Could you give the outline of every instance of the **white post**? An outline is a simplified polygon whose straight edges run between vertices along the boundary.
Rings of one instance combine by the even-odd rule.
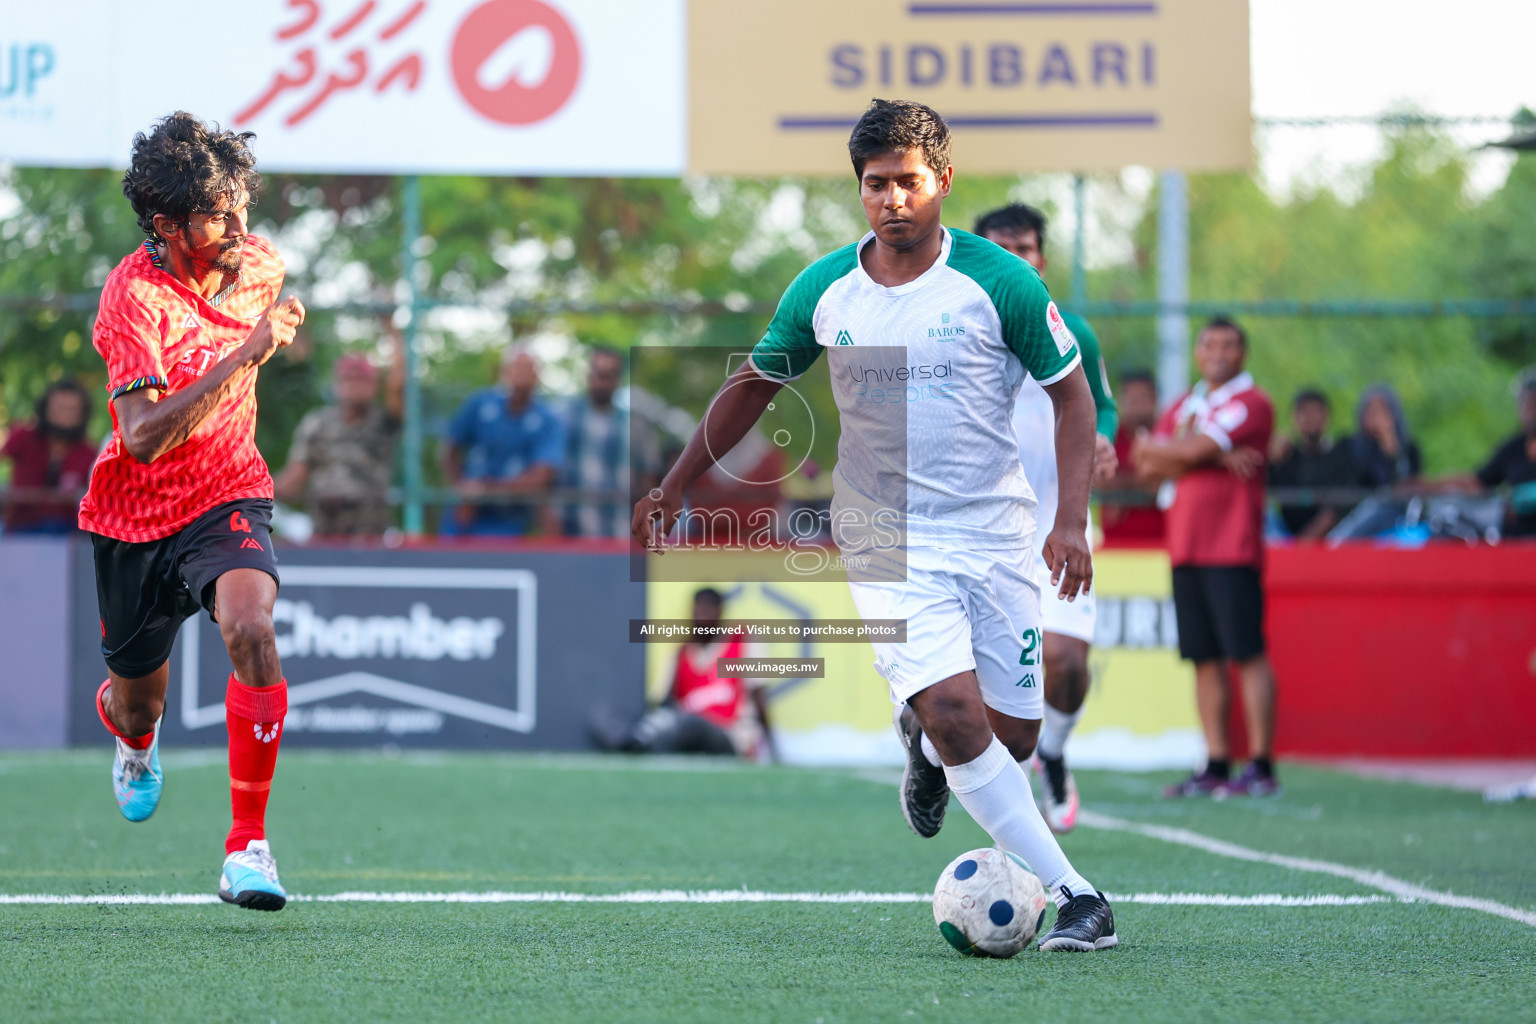
[[[1180,170],[1164,170],[1159,177],[1159,192],[1157,280],[1159,354],[1157,368],[1159,405],[1165,407],[1184,393],[1189,388],[1189,318],[1184,308],[1189,298],[1188,196],[1186,175]]]

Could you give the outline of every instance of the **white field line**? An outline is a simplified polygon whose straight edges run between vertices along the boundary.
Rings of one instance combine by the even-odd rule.
[[[325,903],[466,903],[485,904],[530,903],[672,904],[775,903],[845,904],[926,904],[932,899],[927,893],[877,893],[860,891],[841,893],[782,893],[741,890],[684,891],[679,889],[597,894],[561,892],[351,892],[321,895],[290,895],[290,902]],[[1334,907],[1413,901],[1386,896],[1350,896],[1331,894],[1309,896],[1173,893],[1108,894],[1116,903],[1236,907]],[[197,905],[219,903],[216,894],[181,894],[0,894],[0,905]]]
[[[1127,832],[1235,859],[1284,867],[1292,870],[1324,874],[1347,879],[1405,900],[1478,911],[1536,927],[1536,912],[1507,905],[1492,900],[1458,895],[1425,888],[1377,871],[1357,868],[1326,861],[1269,853],[1217,839],[1184,829],[1130,821],[1089,811],[1080,811],[1078,820],[1081,824],[1100,829]]]

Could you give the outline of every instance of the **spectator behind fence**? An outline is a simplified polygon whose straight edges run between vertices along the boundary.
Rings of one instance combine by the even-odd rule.
[[[700,753],[756,757],[760,750],[776,760],[769,722],[765,681],[719,675],[719,659],[759,658],[759,648],[739,631],[722,629],[723,596],[713,588],[702,588],[693,595],[692,625],[700,634],[684,643],[678,651],[667,695],[663,702],[632,724],[607,720],[607,710],[599,708],[593,713],[591,726],[594,740],[605,749],[642,753]]]
[[[85,438],[93,404],[85,387],[67,377],[50,385],[36,403],[34,424],[13,427],[0,451],[0,458],[10,460],[12,468],[10,488],[29,492],[6,502],[2,521],[5,534],[66,534],[76,531],[79,498],[88,482],[98,448]],[[61,492],[50,501],[41,492]]]
[[[1265,508],[1264,460],[1272,439],[1274,414],[1272,402],[1243,369],[1248,349],[1245,334],[1236,323],[1217,317],[1204,327],[1197,338],[1194,357],[1203,379],[1160,418],[1154,437],[1140,436],[1131,456],[1144,480],[1171,482],[1174,492],[1167,516],[1167,543],[1173,570],[1172,588],[1181,657],[1195,663],[1197,705],[1209,755],[1205,768],[1164,791],[1167,796],[1271,795],[1277,788],[1271,757],[1274,732],[1275,683],[1265,650],[1261,578]],[[1243,691],[1252,761],[1236,781],[1230,781],[1229,696],[1225,665],[1237,664]]]
[[[1511,487],[1506,515],[1504,535],[1512,537],[1536,537],[1536,366],[1526,370],[1516,384],[1516,391],[1520,430],[1497,448],[1475,475],[1475,483],[1484,488],[1492,488],[1505,484]]]
[[[395,464],[395,452],[402,422],[405,373],[403,345],[396,337],[382,402],[378,395],[378,371],[362,353],[343,354],[333,369],[334,403],[308,412],[297,427],[286,466],[277,475],[273,486],[279,500],[294,503],[303,500],[317,536],[378,536],[392,525],[388,491]]]
[[[568,536],[593,537],[625,537],[629,531],[628,484],[629,412],[616,404],[615,397],[623,378],[624,356],[614,348],[595,346],[590,355],[586,393],[569,398],[562,409],[566,440],[565,464],[559,479],[562,487],[615,492],[614,499],[605,501],[584,500],[566,506],[562,531]]]
[[[1356,466],[1358,485],[1365,487],[1384,487],[1417,479],[1422,471],[1422,460],[1418,445],[1408,433],[1405,416],[1397,393],[1388,385],[1378,383],[1367,388],[1359,400],[1356,416],[1357,432],[1351,440],[1351,454]]]
[[[1336,444],[1329,436],[1331,405],[1326,395],[1316,389],[1304,389],[1295,395],[1292,405],[1294,435],[1277,433],[1271,447],[1268,479],[1270,487],[1323,489],[1356,487],[1359,476],[1348,444]],[[1330,502],[1281,505],[1279,512],[1287,531],[1298,540],[1322,539],[1350,508]]]
[[[465,401],[450,423],[443,459],[444,474],[462,503],[445,510],[440,525],[441,535],[520,536],[528,533],[534,520],[532,499],[551,490],[564,462],[565,444],[564,429],[554,408],[537,396],[540,375],[537,360],[525,346],[515,345],[506,350],[502,364],[502,384],[474,394]],[[495,498],[524,500],[495,502]]]
[[[1106,542],[1162,542],[1164,535],[1164,513],[1156,506],[1153,492],[1138,482],[1131,458],[1131,450],[1138,432],[1152,430],[1157,414],[1157,392],[1155,378],[1149,370],[1139,369],[1122,374],[1117,391],[1120,419],[1114,443],[1118,464],[1114,477],[1099,489],[1124,495],[1126,502],[1105,502],[1100,513]]]

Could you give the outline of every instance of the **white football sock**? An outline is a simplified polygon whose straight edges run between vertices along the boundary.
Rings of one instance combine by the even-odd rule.
[[[1000,848],[1024,858],[1060,907],[1067,901],[1063,889],[1074,895],[1094,894],[1095,889],[1073,869],[1037,808],[1027,776],[1004,745],[994,736],[988,748],[976,760],[957,766],[944,766],[951,790],[974,820],[990,835]]]
[[[927,734],[923,733],[920,738],[920,745],[922,753],[931,765],[936,766],[942,766],[942,760],[933,743]]]
[[[1039,753],[1052,759],[1061,759],[1066,742],[1082,714],[1082,709],[1070,713],[1061,711],[1046,703],[1043,712],[1043,720],[1036,748]]]

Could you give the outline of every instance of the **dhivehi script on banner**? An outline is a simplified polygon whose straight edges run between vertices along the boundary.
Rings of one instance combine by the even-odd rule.
[[[36,4],[8,0],[0,27],[0,160],[43,166],[126,166],[133,135],[170,111],[184,109],[230,128],[255,131],[260,164],[267,170],[314,172],[676,175],[683,169],[685,126],[684,1],[674,0],[271,0],[239,4],[160,0],[152,4],[102,0]]]

